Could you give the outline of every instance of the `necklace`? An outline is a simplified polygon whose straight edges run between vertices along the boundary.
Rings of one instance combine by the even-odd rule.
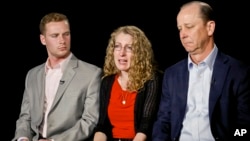
[[[121,96],[122,94],[122,104],[125,105],[126,104],[126,100],[128,95],[128,92],[126,90],[126,85],[120,76],[118,79],[119,82],[120,80],[120,84],[122,91],[121,89],[122,93]]]
[[[128,91],[127,93],[126,91],[124,95],[124,91],[122,91],[122,104],[125,105],[126,104],[126,100],[128,95]]]

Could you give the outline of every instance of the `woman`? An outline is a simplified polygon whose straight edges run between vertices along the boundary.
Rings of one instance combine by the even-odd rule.
[[[95,130],[94,141],[147,141],[151,140],[152,126],[155,119],[158,108],[161,89],[161,81],[162,77],[157,69],[154,58],[152,47],[150,42],[142,30],[135,26],[123,26],[115,30],[111,35],[108,46],[106,50],[106,53],[104,65],[104,74],[101,85],[100,96],[100,117],[97,126]]]

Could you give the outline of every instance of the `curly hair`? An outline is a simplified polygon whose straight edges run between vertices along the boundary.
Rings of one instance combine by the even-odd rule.
[[[115,38],[119,33],[123,33],[131,35],[133,40],[132,47],[132,51],[133,55],[131,59],[131,61],[130,68],[128,72],[128,76],[129,82],[127,86],[127,90],[132,91],[137,91],[141,88],[143,87],[144,83],[152,78],[154,74],[154,70],[156,69],[156,61],[155,61],[151,43],[142,30],[135,26],[127,25],[129,26],[123,26],[116,29],[111,34],[106,50],[106,54],[104,64],[104,75],[103,77],[111,75],[120,73],[115,64],[114,57],[114,50]]]

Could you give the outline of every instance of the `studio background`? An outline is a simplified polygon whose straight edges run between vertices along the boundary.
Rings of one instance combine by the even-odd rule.
[[[15,123],[19,114],[24,88],[25,76],[29,69],[46,61],[47,57],[47,53],[45,47],[40,43],[39,36],[39,24],[41,17],[50,12],[61,12],[67,15],[71,24],[72,46],[72,51],[78,58],[101,67],[103,66],[105,52],[111,32],[119,26],[128,25],[135,25],[142,29],[150,40],[152,44],[156,59],[162,70],[182,59],[188,56],[181,44],[176,24],[176,16],[180,6],[189,0],[183,0],[163,1],[159,2],[155,1],[141,2],[131,1],[99,2],[91,1],[93,2],[54,1],[52,0],[48,2],[44,1],[37,1],[27,4],[19,2],[14,4],[18,7],[13,7],[13,3],[2,5],[8,9],[2,12],[2,41],[2,66],[4,82],[3,91],[4,98],[2,103],[8,103],[3,106],[3,110],[4,122],[7,121],[4,128],[4,139],[10,140],[14,137]],[[222,0],[206,0],[214,9],[216,13],[216,20],[215,41],[219,49],[228,54],[250,65],[248,49],[249,51],[250,31],[248,22],[249,16],[249,9],[246,2]]]

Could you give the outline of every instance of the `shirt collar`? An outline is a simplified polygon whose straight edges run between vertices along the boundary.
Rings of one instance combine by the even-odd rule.
[[[217,44],[214,44],[214,48],[212,50],[209,54],[201,63],[204,63],[212,70],[215,60],[218,50],[217,46],[215,45]],[[188,55],[188,70],[190,70],[193,66],[195,64],[190,57],[190,55]]]
[[[69,56],[68,54],[68,57],[64,59],[59,63],[55,66],[55,69],[61,69],[62,73],[64,71],[72,55],[72,54],[71,52]],[[50,65],[49,64],[49,58],[47,58],[45,65],[45,71],[47,74],[48,69],[52,69]]]

